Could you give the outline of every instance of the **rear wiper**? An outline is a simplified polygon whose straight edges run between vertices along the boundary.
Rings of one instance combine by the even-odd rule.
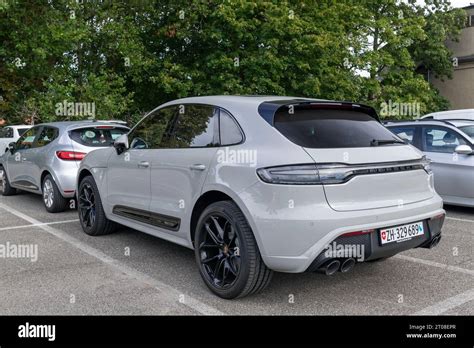
[[[370,143],[371,146],[378,146],[386,144],[407,144],[403,141],[394,139],[390,140],[383,140],[373,139]]]

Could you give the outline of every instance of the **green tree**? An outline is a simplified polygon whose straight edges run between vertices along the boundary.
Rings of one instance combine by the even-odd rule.
[[[449,77],[452,71],[451,54],[444,44],[445,40],[457,38],[464,19],[462,11],[452,10],[448,1],[427,0],[423,6],[413,1],[378,0],[346,1],[326,0],[292,1],[204,0],[141,0],[119,1],[12,0],[0,3],[0,111],[11,122],[18,122],[34,113],[41,121],[62,119],[55,112],[55,105],[65,100],[72,102],[95,102],[97,118],[118,118],[136,121],[145,112],[168,100],[187,96],[217,94],[277,94],[360,101],[379,107],[383,101],[417,102],[423,105],[423,111],[447,108],[447,103],[424,78],[420,66],[441,77]]]

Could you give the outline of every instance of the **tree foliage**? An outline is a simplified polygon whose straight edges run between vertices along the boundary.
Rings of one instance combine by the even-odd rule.
[[[383,101],[421,102],[423,112],[446,108],[448,104],[425,79],[420,66],[443,78],[452,74],[451,54],[444,44],[447,39],[456,39],[464,23],[465,15],[462,10],[453,10],[447,1],[427,0],[423,6],[414,1],[376,0],[346,1],[326,0],[293,1],[195,0],[135,0],[123,1],[9,0],[0,3],[0,115],[11,123],[22,122],[25,118],[35,117],[38,121],[57,120],[63,117],[55,114],[55,105],[64,101],[95,103],[97,118],[135,121],[145,112],[168,100],[186,96],[220,94],[239,94],[290,95],[365,102],[379,108]]]

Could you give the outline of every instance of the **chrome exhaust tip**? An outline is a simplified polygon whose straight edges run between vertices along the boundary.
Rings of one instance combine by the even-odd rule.
[[[354,258],[349,258],[345,260],[341,263],[340,270],[341,273],[345,273],[351,271],[354,267],[356,262]]]
[[[339,270],[340,266],[340,261],[338,260],[330,260],[327,262],[316,271],[319,273],[321,273],[326,275],[329,276],[334,274]]]

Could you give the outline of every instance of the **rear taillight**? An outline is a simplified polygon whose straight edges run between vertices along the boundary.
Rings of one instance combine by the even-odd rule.
[[[69,161],[81,161],[86,155],[86,153],[70,151],[57,151],[56,154],[59,159]]]
[[[297,165],[293,166],[286,166],[266,168],[257,169],[257,173],[261,180],[268,183],[279,184],[321,184],[318,173],[316,165]]]
[[[427,165],[420,159],[415,161],[410,161],[390,163],[358,164],[353,165],[340,163],[318,164],[308,164],[261,168],[256,171],[261,180],[267,183],[278,184],[310,185],[325,184],[341,184],[347,182],[356,176],[363,175],[384,174],[423,169],[428,172]]]

